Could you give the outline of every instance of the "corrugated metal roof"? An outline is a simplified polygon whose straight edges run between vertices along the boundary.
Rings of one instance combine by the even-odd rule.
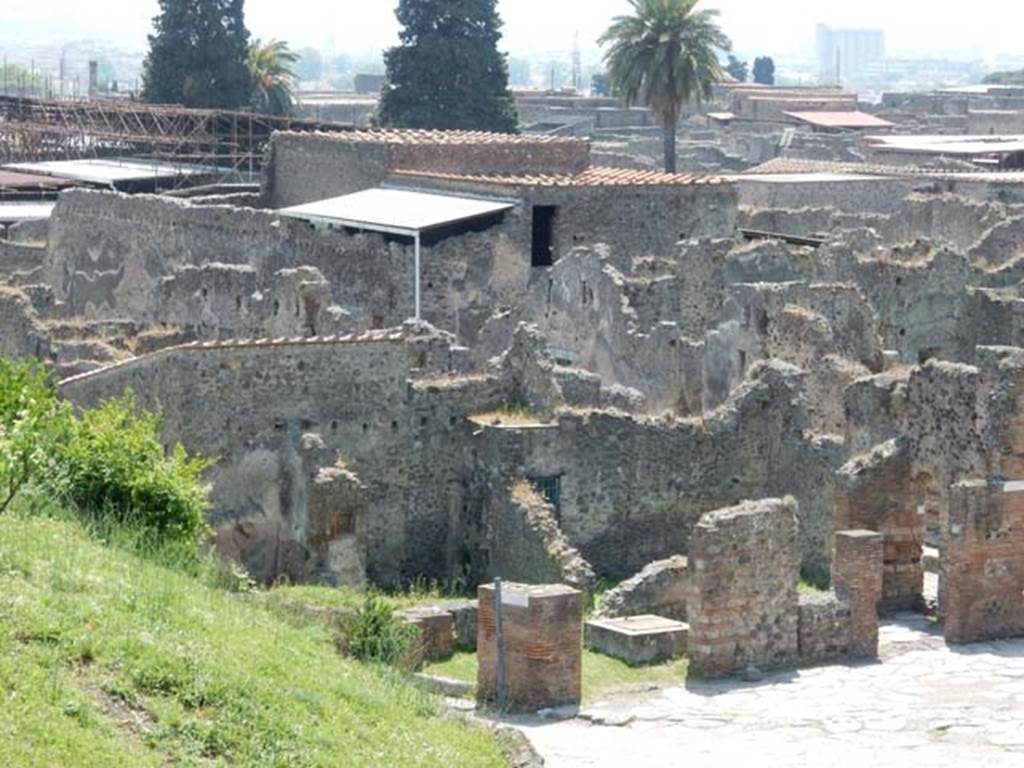
[[[74,160],[21,163],[5,165],[5,169],[52,177],[91,184],[109,185],[124,182],[137,182],[186,176],[209,175],[223,172],[219,169],[210,167],[159,161],[124,159],[82,159]]]
[[[503,186],[546,187],[639,187],[717,185],[727,183],[723,177],[701,174],[670,174],[657,171],[647,171],[634,169],[594,167],[577,174],[536,175],[472,175],[412,170],[398,170],[393,173],[398,176],[425,178]]]
[[[874,150],[941,155],[952,155],[973,156],[1006,154],[1024,151],[1024,135],[883,135],[865,137],[864,142]]]
[[[731,178],[740,179],[749,179],[753,177],[795,177],[801,175],[826,174],[840,174],[852,176],[862,176],[1001,184],[1024,184],[1024,171],[979,172],[965,171],[950,171],[899,165],[901,166],[866,163],[851,163],[793,158],[775,158]]]
[[[498,200],[489,200],[393,189],[371,189],[356,193],[282,209],[277,213],[290,218],[330,223],[367,230],[410,234],[504,212],[514,207],[511,203]]]
[[[33,220],[47,219],[51,217],[55,202],[0,202],[0,223],[9,224]]]
[[[843,129],[861,129],[894,127],[893,123],[861,111],[826,111],[816,112],[793,111],[783,113],[787,116],[804,123],[817,127]]]

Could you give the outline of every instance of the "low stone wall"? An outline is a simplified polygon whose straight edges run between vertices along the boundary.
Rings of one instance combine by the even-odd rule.
[[[799,627],[798,638],[800,662],[804,666],[844,660],[849,655],[852,630],[851,621],[851,612],[849,604],[838,597],[834,591],[813,594],[799,594]]]
[[[690,672],[700,677],[722,677],[738,673],[750,666],[763,670],[796,666],[799,658],[797,581],[799,569],[799,553],[797,538],[796,504],[792,500],[768,499],[706,514],[694,530],[689,556],[692,572],[688,611],[691,630],[689,641]]]
[[[596,615],[603,617],[625,617],[646,614],[652,614],[684,622],[687,620],[687,598],[690,588],[690,581],[687,557],[675,556],[668,559],[652,562],[639,572],[602,596]]]

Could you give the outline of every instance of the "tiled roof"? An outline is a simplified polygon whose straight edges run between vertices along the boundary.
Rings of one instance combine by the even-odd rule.
[[[595,167],[576,174],[539,175],[535,174],[517,175],[472,175],[414,170],[410,171],[396,170],[394,176],[422,178],[505,186],[552,187],[635,187],[716,185],[730,183],[722,177],[703,174],[670,174],[661,172],[630,169]]]
[[[870,114],[855,110],[836,112],[832,111],[812,112],[797,111],[785,112],[785,115],[804,123],[817,127],[828,128],[880,128],[893,127],[894,124]]]
[[[993,172],[977,171],[955,171],[907,166],[813,160],[794,158],[775,158],[748,170],[739,176],[810,174],[848,174],[941,180],[996,183],[1024,183],[1024,172],[1018,171]]]
[[[354,143],[396,144],[409,146],[426,145],[446,145],[455,146],[478,145],[498,145],[527,146],[561,144],[581,144],[585,141],[579,138],[531,134],[515,134],[475,131],[444,131],[389,129],[367,129],[334,133],[322,133],[318,134],[340,142]]]

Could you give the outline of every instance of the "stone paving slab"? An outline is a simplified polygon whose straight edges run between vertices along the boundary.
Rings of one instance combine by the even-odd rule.
[[[548,768],[621,768],[634,765],[649,768],[756,764],[781,768],[817,766],[904,768],[910,763],[939,768],[1024,766],[1024,639],[947,647],[936,629],[918,617],[902,617],[881,629],[882,662],[849,666],[826,666],[769,676],[755,685],[732,680],[672,687],[643,697],[622,697],[585,708],[577,718],[553,723],[530,718],[517,723],[543,757]]]

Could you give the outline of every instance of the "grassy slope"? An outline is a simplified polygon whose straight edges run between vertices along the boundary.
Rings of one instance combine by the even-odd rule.
[[[208,587],[187,576],[96,543],[73,524],[10,516],[0,518],[0,764],[5,767],[214,765],[221,766],[505,766],[490,734],[440,716],[434,702],[392,676],[338,657],[324,629],[295,627],[257,604]]]

